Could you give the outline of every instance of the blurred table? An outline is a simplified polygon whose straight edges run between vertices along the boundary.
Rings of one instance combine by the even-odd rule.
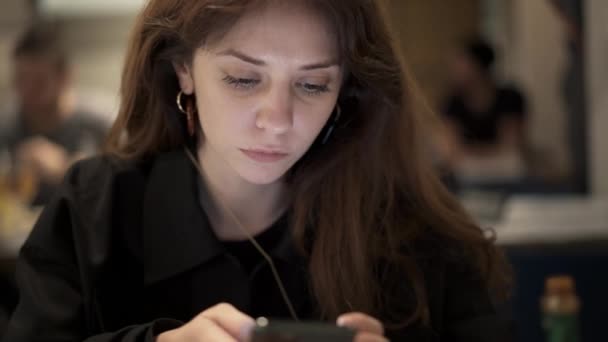
[[[540,298],[544,291],[545,280],[549,275],[562,274],[572,275],[575,280],[577,292],[583,304],[580,314],[582,341],[605,341],[604,317],[608,310],[608,198],[598,198],[578,196],[516,196],[501,200],[499,220],[493,224],[497,237],[497,243],[503,247],[514,269],[515,275],[515,289],[511,304],[512,316],[515,321],[518,338],[517,341],[528,342],[544,341],[541,325]],[[485,209],[487,214],[491,205],[486,203]]]
[[[509,199],[505,202],[501,210],[500,221],[493,225],[496,231],[499,244],[507,245],[512,244],[564,244],[583,241],[594,241],[603,240],[608,241],[608,198],[599,198],[579,196],[516,196]]]

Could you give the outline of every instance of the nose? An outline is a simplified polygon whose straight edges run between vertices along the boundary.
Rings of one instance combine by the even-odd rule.
[[[275,135],[283,134],[290,130],[293,126],[293,101],[291,92],[288,87],[283,86],[279,87],[278,86],[273,89],[269,89],[266,93],[261,107],[256,116],[256,120],[255,124],[257,128],[267,131]]]

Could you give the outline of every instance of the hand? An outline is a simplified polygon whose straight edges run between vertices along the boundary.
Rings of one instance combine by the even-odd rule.
[[[157,338],[156,342],[190,341],[205,342],[209,341],[216,342],[234,342],[246,340],[250,330],[254,325],[254,319],[239,311],[230,304],[223,303],[214,306],[204,311],[182,327],[162,333]]]
[[[20,168],[30,169],[36,174],[38,178],[51,183],[58,183],[61,179],[69,166],[69,157],[65,149],[43,137],[36,137],[30,139],[19,145],[16,154],[16,161]]]
[[[382,323],[376,319],[365,314],[356,312],[341,315],[337,320],[337,325],[347,327],[357,331],[354,342],[389,342],[384,336],[384,328]]]

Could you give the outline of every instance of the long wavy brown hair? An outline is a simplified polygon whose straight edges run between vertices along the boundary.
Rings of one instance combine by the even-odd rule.
[[[507,265],[501,253],[495,248],[491,237],[487,237],[439,181],[427,156],[426,141],[430,134],[424,124],[432,114],[424,105],[399,55],[394,38],[388,29],[387,18],[379,1],[365,0],[299,0],[309,5],[333,26],[346,75],[338,102],[343,112],[330,142],[324,145],[316,143],[289,172],[288,181],[293,191],[292,229],[310,261],[311,288],[324,318],[332,319],[344,312],[356,310],[371,314],[396,324],[428,321],[429,315],[422,255],[439,254],[467,265],[492,289],[505,284]],[[151,0],[138,17],[128,51],[122,79],[120,111],[107,143],[106,152],[122,158],[139,158],[192,144],[187,132],[185,118],[176,108],[175,97],[180,87],[172,63],[191,63],[195,49],[222,37],[248,10],[277,0]],[[396,292],[407,289],[414,300],[406,308],[391,302]]]

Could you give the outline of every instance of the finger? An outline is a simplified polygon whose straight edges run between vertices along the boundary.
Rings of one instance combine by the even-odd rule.
[[[214,322],[227,332],[234,338],[238,339],[243,337],[254,325],[254,320],[249,316],[241,312],[231,305],[229,304],[223,303],[215,306],[203,312],[201,316]]]
[[[389,342],[389,340],[385,337],[367,332],[360,332],[362,333],[358,333],[355,337],[354,342]]]
[[[384,335],[384,329],[382,323],[376,319],[365,314],[358,312],[349,313],[342,315],[338,318],[337,323],[340,326],[344,326],[352,328],[359,331],[373,333],[371,334]]]
[[[221,327],[211,320],[203,317],[203,318],[197,321],[196,325],[198,333],[196,335],[196,340],[208,341],[227,342],[238,342],[236,338],[232,336]]]

